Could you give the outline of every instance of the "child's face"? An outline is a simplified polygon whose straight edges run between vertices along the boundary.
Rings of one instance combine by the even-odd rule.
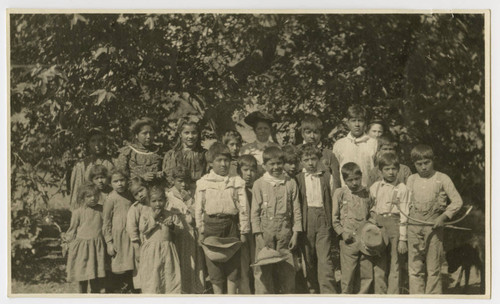
[[[283,159],[279,158],[271,158],[271,159],[267,161],[264,165],[264,167],[269,174],[274,177],[280,177],[283,173],[284,166],[284,162]]]
[[[302,165],[306,170],[307,172],[312,173],[316,172],[317,171],[317,167],[319,160],[318,156],[316,155],[303,155],[301,159]]]
[[[254,166],[247,166],[245,165],[240,168],[241,172],[241,177],[245,182],[247,187],[251,187],[252,186],[254,181],[257,174],[257,168]]]
[[[415,162],[414,164],[418,173],[421,177],[431,177],[434,172],[433,164],[433,160],[429,159],[423,159]]]
[[[122,193],[126,191],[127,187],[127,179],[121,174],[113,174],[111,177],[111,185],[113,189],[114,190],[119,193]]]
[[[103,175],[97,175],[93,177],[92,182],[93,184],[97,186],[100,191],[104,190],[107,184],[107,177]]]
[[[376,139],[380,137],[383,133],[383,129],[382,125],[378,124],[373,124],[368,131],[368,135],[371,137]]]
[[[175,178],[174,181],[174,187],[180,192],[184,191],[182,190],[187,190],[188,184],[185,179],[181,178]]]
[[[89,148],[89,152],[94,155],[100,155],[105,153],[106,152],[105,145],[105,139],[103,135],[99,134],[94,134],[89,140],[88,146]]]
[[[180,133],[181,139],[181,141],[185,147],[191,148],[195,147],[198,141],[198,133],[196,128],[192,125],[186,125],[182,128],[182,132]]]
[[[166,202],[165,196],[163,194],[159,193],[153,191],[153,193],[151,193],[150,200],[150,207],[154,209],[152,210],[161,210],[165,208]]]
[[[320,142],[321,138],[320,130],[304,129],[302,132],[302,136],[306,144],[307,143],[312,143],[316,145]]]
[[[96,206],[98,203],[98,195],[95,193],[91,192],[87,192],[83,197],[85,206],[92,207]]]
[[[394,165],[390,165],[388,166],[384,166],[381,171],[382,172],[382,176],[385,181],[391,183],[395,181],[397,176],[398,171],[399,173],[399,168]]]
[[[289,162],[285,162],[284,165],[284,169],[289,176],[291,177],[295,176],[298,172],[298,163]]]
[[[227,176],[229,172],[230,162],[230,158],[225,155],[219,154],[221,155],[216,155],[214,159],[211,164],[212,168],[216,174],[220,175],[221,176]]]
[[[142,186],[141,187],[134,191],[133,195],[135,200],[141,203],[141,204],[145,204],[147,203],[149,194],[148,189]]]
[[[241,147],[241,143],[239,140],[235,139],[232,139],[227,142],[227,146],[229,149],[232,157],[237,157],[239,154]]]
[[[143,146],[145,147],[149,147],[152,143],[153,138],[154,136],[154,132],[152,126],[146,125],[144,125],[140,130],[138,134],[136,134],[136,138],[139,143]]]
[[[254,131],[258,140],[262,142],[264,142],[268,141],[271,134],[271,128],[269,124],[265,122],[259,121],[255,126]]]
[[[363,118],[355,117],[351,117],[353,118],[349,118],[347,124],[350,131],[353,136],[357,138],[358,137],[362,136],[364,133],[365,124],[365,120]]]
[[[396,149],[394,145],[385,145],[381,146],[379,150],[381,154],[390,152],[391,153],[397,154],[396,153]]]
[[[361,183],[362,177],[361,175],[354,174],[350,174],[344,181],[347,186],[350,190],[350,191],[354,192],[358,191],[361,187]]]

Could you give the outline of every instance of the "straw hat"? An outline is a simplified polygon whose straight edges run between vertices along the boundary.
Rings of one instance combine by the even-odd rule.
[[[256,259],[255,263],[250,266],[256,267],[254,266],[260,266],[278,263],[283,261],[287,259],[287,256],[273,249],[267,247],[263,247],[259,252],[256,257]]]
[[[386,248],[386,242],[384,241],[383,232],[379,227],[367,221],[363,226],[361,226],[356,235],[357,240],[359,245],[359,250],[364,254],[370,256],[381,255]]]
[[[214,262],[225,262],[231,258],[240,248],[242,243],[238,238],[232,237],[221,237],[209,236],[203,240],[201,245],[207,258]]]
[[[255,127],[258,122],[261,121],[268,122],[271,126],[274,121],[274,118],[269,114],[258,111],[254,111],[245,117],[244,122],[250,126]]]

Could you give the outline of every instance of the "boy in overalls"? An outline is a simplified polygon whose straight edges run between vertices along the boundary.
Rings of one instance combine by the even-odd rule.
[[[463,205],[461,197],[450,178],[445,174],[434,170],[433,165],[434,156],[432,148],[426,145],[418,145],[411,150],[411,156],[418,173],[410,176],[407,182],[407,186],[411,193],[409,212],[409,217],[434,223],[433,226],[416,225],[410,218],[408,222],[408,239],[410,294],[442,294],[441,269],[441,257],[443,253],[443,227],[446,220],[451,218]]]
[[[263,152],[263,162],[266,173],[254,183],[252,191],[251,222],[256,241],[256,254],[263,248],[267,247],[274,249],[287,256],[287,259],[278,263],[262,266],[257,266],[254,270],[256,294],[274,294],[279,293],[290,294],[295,292],[295,269],[292,251],[297,247],[298,234],[302,229],[302,220],[297,186],[296,182],[284,173],[284,153],[277,147],[268,147]]]

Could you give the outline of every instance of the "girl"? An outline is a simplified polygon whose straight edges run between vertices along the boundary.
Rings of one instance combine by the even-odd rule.
[[[111,184],[113,190],[108,196],[104,204],[104,220],[103,224],[104,236],[106,243],[108,255],[112,257],[111,262],[111,268],[114,286],[116,291],[132,291],[133,287],[132,278],[132,273],[134,269],[134,254],[131,240],[126,230],[127,217],[128,211],[133,202],[133,198],[127,187],[128,180],[126,175],[121,169],[113,169],[110,174]]]
[[[107,168],[102,165],[95,165],[90,168],[89,173],[89,180],[96,186],[99,191],[99,196],[98,203],[103,206],[105,201],[112,189],[109,185],[108,172]]]
[[[143,208],[140,219],[139,229],[143,236],[144,241],[141,247],[141,255],[140,274],[142,290],[143,293],[153,293],[160,294],[181,293],[181,273],[179,260],[176,248],[173,242],[173,232],[174,226],[181,226],[179,220],[176,216],[165,210],[166,199],[164,189],[158,186],[153,186],[150,191],[150,195],[149,206]]]
[[[373,120],[368,126],[367,130],[367,134],[371,137],[375,139],[377,139],[382,135],[383,135],[385,130],[383,122],[379,120]]]
[[[158,181],[162,179],[163,175],[161,171],[161,158],[158,152],[159,148],[153,143],[154,134],[154,123],[152,119],[148,118],[137,119],[131,126],[130,131],[133,137],[132,139],[132,143],[120,149],[118,158],[115,163],[116,167],[122,170],[131,177],[140,177],[145,181],[149,183],[154,181]]]
[[[91,128],[88,134],[87,142],[88,156],[82,160],[76,163],[72,171],[69,185],[70,197],[70,209],[73,210],[79,207],[77,204],[77,197],[78,189],[84,182],[88,181],[88,175],[91,167],[97,164],[104,165],[109,171],[114,167],[110,157],[107,155],[106,146],[106,138],[103,131],[99,128]]]
[[[64,237],[64,241],[68,243],[67,276],[67,281],[78,281],[78,285],[79,293],[87,293],[89,284],[91,293],[95,293],[104,292],[102,280],[105,276],[105,263],[106,253],[105,244],[102,232],[103,217],[102,216],[102,205],[98,205],[99,191],[95,185],[87,182],[79,187],[77,201],[80,207],[72,211],[71,223],[69,228]]]
[[[198,123],[192,120],[184,118],[178,120],[177,133],[177,141],[174,147],[166,153],[163,162],[163,172],[166,174],[176,167],[183,167],[187,169],[190,174],[191,180],[190,189],[194,191],[196,181],[202,177],[206,172],[207,166],[205,158],[205,150],[201,146],[201,136]],[[173,181],[169,180],[169,186],[172,187]]]
[[[202,253],[198,245],[198,235],[195,228],[194,213],[194,204],[191,193],[188,188],[190,184],[190,174],[184,167],[176,167],[171,172],[170,177],[174,185],[167,193],[168,202],[167,206],[167,210],[177,215],[182,224],[182,226],[176,234],[174,242],[178,251],[180,261],[182,284],[182,292],[189,294],[201,294],[204,290],[204,274],[203,270],[204,260]]]
[[[133,279],[134,288],[137,289],[141,288],[140,283],[141,283],[138,270],[139,269],[140,249],[142,238],[139,231],[139,220],[143,209],[149,202],[149,193],[146,182],[139,177],[133,177],[130,182],[130,191],[134,198],[135,202],[130,206],[127,215],[126,229],[132,243],[134,260]]]

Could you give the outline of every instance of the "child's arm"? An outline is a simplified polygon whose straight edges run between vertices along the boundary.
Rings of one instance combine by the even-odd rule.
[[[400,210],[405,214],[409,214],[410,192],[407,188],[407,187],[401,184],[404,187],[398,187],[398,196],[397,198],[399,205]],[[400,228],[399,230],[400,234],[399,239],[401,241],[407,241],[407,224],[408,220],[406,216],[404,216],[400,211]]]
[[[237,191],[238,198],[238,202],[240,229],[241,234],[245,234],[250,232],[249,211],[249,205],[245,189],[245,183],[242,179],[238,179],[235,181],[236,185],[235,191]]]
[[[334,181],[334,189],[340,188],[341,187],[340,170],[339,162],[337,158],[333,152],[331,153],[330,166],[330,170],[331,170]]]
[[[261,212],[262,198],[261,194],[260,183],[256,182],[255,182],[252,189],[252,202],[250,220],[251,218],[251,228],[254,234],[262,233],[261,226],[261,217],[260,219]]]
[[[453,182],[452,181],[448,176],[443,174],[444,176],[442,180],[443,187],[446,194],[450,200],[450,204],[446,207],[446,209],[443,214],[445,214],[448,219],[452,218],[460,209],[463,205],[463,201],[460,195],[456,189]]]
[[[112,229],[113,207],[114,203],[112,199],[111,200],[109,195],[105,201],[103,205],[103,233],[107,246],[107,250],[109,255],[112,256],[115,254],[115,249],[113,246]]]
[[[148,206],[146,206],[142,209],[139,221],[139,232],[145,236],[149,236],[149,235],[157,226],[158,225],[156,221],[155,215],[153,209]]]
[[[291,240],[288,247],[292,250],[297,247],[298,233],[302,231],[302,221],[301,206],[299,197],[298,192],[298,188],[295,180],[291,180],[291,196],[293,209],[293,213],[294,221],[292,229],[293,233]]]
[[[132,242],[140,244],[140,243],[139,226],[138,228],[140,213],[137,209],[137,206],[131,206],[129,209],[127,216],[126,230]]]
[[[344,231],[340,221],[340,209],[342,202],[341,193],[342,195],[342,189],[340,188],[335,190],[332,201],[332,226],[335,231],[338,235],[342,235]]]
[[[204,232],[203,217],[203,212],[205,197],[205,190],[203,189],[199,189],[201,188],[199,183],[197,181],[197,186],[195,194],[195,218],[196,226],[201,237],[201,234],[202,236]]]
[[[72,213],[70,224],[70,225],[67,231],[64,236],[64,240],[62,240],[66,243],[69,243],[75,239],[77,232],[77,230],[80,225],[80,209],[75,209]]]

